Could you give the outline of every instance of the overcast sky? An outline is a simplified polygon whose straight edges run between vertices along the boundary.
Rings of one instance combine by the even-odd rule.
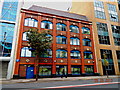
[[[55,9],[60,10],[67,11],[68,8],[71,7],[72,3],[70,2],[73,0],[24,0],[24,4],[23,8],[27,8],[26,9],[33,5],[41,6]]]

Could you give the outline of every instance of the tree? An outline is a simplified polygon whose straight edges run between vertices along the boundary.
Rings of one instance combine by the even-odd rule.
[[[106,68],[109,64],[109,62],[107,60],[107,56],[104,52],[103,56],[104,58],[103,64],[105,67],[105,69],[107,77],[108,79],[108,73]]]
[[[52,42],[52,37],[49,36],[49,31],[47,30],[43,30],[45,31],[38,32],[38,29],[29,29],[27,32],[27,38],[29,46],[27,47],[31,48],[31,51],[34,52],[34,53],[36,57],[35,61],[36,71],[36,82],[38,79],[38,67],[39,59],[42,55],[44,53],[48,54],[47,51],[48,48],[49,50]]]

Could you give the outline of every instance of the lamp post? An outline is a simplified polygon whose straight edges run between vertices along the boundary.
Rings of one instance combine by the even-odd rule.
[[[4,32],[4,37],[3,46],[4,44],[2,51],[2,57],[4,54],[4,49],[6,37],[7,32]]]

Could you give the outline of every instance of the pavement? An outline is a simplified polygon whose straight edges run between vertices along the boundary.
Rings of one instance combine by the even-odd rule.
[[[45,82],[58,81],[66,81],[79,80],[84,80],[97,79],[106,79],[115,78],[120,78],[120,74],[119,76],[117,75],[109,75],[109,77],[107,78],[107,76],[84,76],[74,77],[70,77],[64,78],[66,77],[60,78],[62,77],[48,78],[39,78],[37,82],[35,79],[12,79],[8,80],[4,78],[2,79],[0,79],[0,84],[7,84],[20,83],[25,83],[38,82]],[[119,80],[119,82],[120,82],[120,81]]]

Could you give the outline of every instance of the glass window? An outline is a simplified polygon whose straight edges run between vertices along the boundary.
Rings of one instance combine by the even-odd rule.
[[[32,49],[27,47],[23,47],[21,50],[21,57],[35,57],[35,55],[33,51],[32,53]]]
[[[111,4],[107,4],[108,8],[109,16],[110,16],[110,20],[114,22],[118,22],[118,16],[116,8],[116,6]]]
[[[107,24],[103,23],[101,23],[97,22],[97,27],[98,33],[99,43],[102,44],[110,45],[110,43],[108,31]]]
[[[120,11],[120,1],[118,1],[118,6]]]
[[[86,27],[82,27],[82,33],[85,34],[90,34],[90,29]]]
[[[80,72],[80,66],[71,66],[71,69],[72,75],[80,75],[81,70]]]
[[[57,51],[56,49],[56,57],[59,58],[67,58],[67,50],[62,49],[58,49]]]
[[[38,21],[36,19],[30,18],[26,18],[24,24],[25,26],[36,27],[37,27]]]
[[[52,58],[52,50],[51,49],[47,49],[47,52],[42,54],[41,57],[46,58]]]
[[[72,25],[70,25],[70,31],[75,33],[79,33],[79,29],[78,26]]]
[[[23,32],[23,36],[22,40],[27,41],[27,33],[29,32]]]
[[[42,21],[41,24],[41,28],[50,29],[54,28],[52,26],[52,22],[48,21]]]
[[[72,59],[80,59],[81,58],[80,55],[80,51],[76,50],[72,50],[70,55]]]
[[[57,64],[56,69],[56,74],[57,76],[61,76],[62,74],[63,68],[65,71],[65,75],[67,75],[67,66],[60,65],[58,66]]]
[[[103,68],[103,72],[105,76],[106,74],[106,70],[107,70],[109,75],[114,75],[115,73],[114,69],[114,65],[112,57],[112,51],[110,50],[104,49],[100,49],[101,56]],[[108,66],[105,67],[104,64],[104,60],[108,61],[109,65],[108,63]],[[104,57],[104,52],[105,54],[106,57]]]
[[[39,76],[50,76],[52,73],[52,67],[50,66],[41,66],[40,64],[39,69]]]
[[[75,37],[71,37],[70,40],[70,44],[73,45],[80,45],[80,41],[79,38]]]
[[[87,66],[89,65],[85,66],[85,73],[87,74],[89,74],[92,73],[90,74],[94,73],[94,67],[92,66]]]
[[[106,60],[107,59],[109,63],[113,64],[112,55],[112,51],[111,50],[101,49],[100,48],[101,55],[101,59],[104,59],[104,52],[106,56]]]
[[[91,46],[91,40],[89,39],[83,39],[83,45],[86,46]]]
[[[1,14],[1,18],[0,19],[4,20],[13,21],[15,22],[16,21],[17,9],[18,5],[18,1],[16,0],[8,1],[10,0],[4,0]]]
[[[0,48],[1,46],[0,56],[9,57],[11,53],[12,45],[13,40],[14,30],[15,25],[14,24],[4,23],[0,23]]]
[[[57,23],[56,26],[57,24],[56,28],[57,26],[57,30],[64,31],[66,31],[66,25],[62,23]]]
[[[66,44],[67,42],[67,38],[64,36],[57,36],[56,38],[58,39],[56,39],[57,41],[56,40],[57,44]]]
[[[94,5],[95,13],[95,17],[98,18],[102,19],[106,19],[104,8],[104,5],[102,1],[96,0],[95,0]]]
[[[85,51],[84,54],[84,59],[93,59],[92,52],[90,51]]]
[[[118,61],[119,70],[120,72],[120,51],[117,50],[116,52]]]
[[[114,42],[115,45],[120,46],[120,26],[111,25],[113,34]]]

